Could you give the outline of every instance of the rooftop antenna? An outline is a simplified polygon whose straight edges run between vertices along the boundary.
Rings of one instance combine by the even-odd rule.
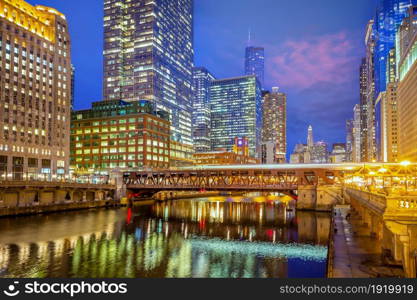
[[[251,42],[251,28],[249,28],[248,33],[248,44],[246,45],[250,46]]]

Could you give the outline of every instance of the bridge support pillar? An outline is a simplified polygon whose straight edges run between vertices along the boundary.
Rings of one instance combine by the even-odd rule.
[[[307,185],[301,186],[301,184],[298,188],[298,192],[297,207],[298,210],[316,210],[317,191],[316,186],[311,185]]]

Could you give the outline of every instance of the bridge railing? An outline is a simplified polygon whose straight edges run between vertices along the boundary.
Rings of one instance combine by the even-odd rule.
[[[367,191],[363,190],[353,187],[347,187],[346,190],[348,194],[358,200],[363,204],[375,208],[379,208],[383,214],[403,216],[413,216],[417,219],[417,196],[411,195],[402,195],[398,194],[396,195],[392,194],[388,195],[383,194],[376,191]]]

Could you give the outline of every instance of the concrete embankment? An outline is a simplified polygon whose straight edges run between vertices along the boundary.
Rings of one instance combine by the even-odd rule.
[[[99,208],[114,207],[119,207],[119,201],[107,200],[103,200],[101,201],[76,202],[66,203],[57,203],[45,205],[35,205],[20,207],[4,207],[0,208],[0,217],[4,217],[23,216],[41,214],[60,212],[82,210]]]
[[[367,228],[363,225],[355,212],[348,206],[336,206],[333,212],[333,227],[330,235],[328,271],[328,277],[333,278],[363,278],[386,277],[404,277],[403,272],[401,268],[394,266],[386,265],[382,260],[382,254],[380,248],[379,241],[367,233]]]

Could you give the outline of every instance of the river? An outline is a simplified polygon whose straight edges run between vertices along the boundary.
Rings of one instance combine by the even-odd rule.
[[[0,219],[0,277],[27,278],[62,278],[160,278],[171,277],[190,278],[308,278],[326,276],[327,248],[330,224],[330,214],[324,213],[295,211],[282,197],[262,196],[217,197],[169,201],[137,206],[130,208],[82,211],[25,217]]]

